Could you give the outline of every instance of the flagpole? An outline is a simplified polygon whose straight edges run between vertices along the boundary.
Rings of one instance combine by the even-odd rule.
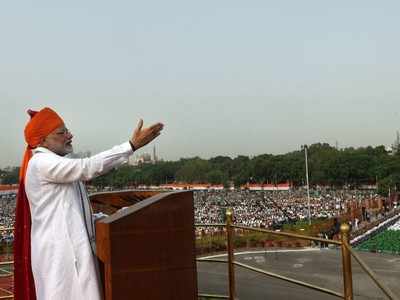
[[[306,145],[304,145],[305,156],[305,160],[306,176],[307,191],[308,207],[308,217],[309,225],[311,225],[311,218],[310,203],[310,199],[309,184],[308,167],[308,152],[307,154],[308,146]]]

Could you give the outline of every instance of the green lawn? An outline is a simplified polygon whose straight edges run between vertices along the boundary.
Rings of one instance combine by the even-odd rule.
[[[387,230],[379,234],[364,242],[356,248],[360,250],[375,251],[380,251],[385,252],[396,253],[400,254],[400,231],[391,230]]]

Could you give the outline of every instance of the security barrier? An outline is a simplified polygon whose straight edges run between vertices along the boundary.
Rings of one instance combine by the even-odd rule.
[[[352,255],[366,273],[390,300],[395,300],[399,299],[390,291],[391,290],[380,281],[374,273],[361,259],[358,255],[351,247],[349,243],[349,234],[350,228],[348,224],[344,223],[340,226],[340,233],[341,239],[340,241],[325,239],[285,232],[278,232],[270,230],[236,225],[233,224],[233,211],[229,208],[226,212],[226,223],[208,224],[195,224],[196,227],[225,227],[227,235],[227,252],[228,260],[202,259],[200,258],[196,261],[203,262],[209,262],[228,263],[229,294],[224,295],[198,294],[201,298],[223,298],[232,300],[236,299],[235,276],[235,266],[243,268],[301,286],[341,298],[347,300],[353,300],[353,286],[351,262]],[[307,240],[340,246],[342,255],[343,277],[343,294],[339,292],[328,289],[274,273],[265,271],[234,260],[233,250],[233,244],[234,228],[258,232],[266,233],[274,235]]]

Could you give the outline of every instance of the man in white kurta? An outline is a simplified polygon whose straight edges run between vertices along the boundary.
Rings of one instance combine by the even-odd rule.
[[[91,244],[94,238],[93,233],[90,210],[86,209],[87,198],[83,196],[81,180],[88,180],[126,162],[133,152],[130,143],[126,143],[92,157],[84,159],[71,159],[60,156],[43,147],[39,147],[33,151],[33,156],[29,162],[25,184],[30,206],[32,223],[31,232],[31,258],[36,290],[38,299],[101,299],[101,291],[95,264],[95,258]]]
[[[29,162],[26,170],[25,187],[31,214],[31,262],[37,300],[73,300],[78,299],[93,300],[102,299],[101,287],[98,275],[95,253],[95,244],[94,229],[90,206],[82,181],[89,180],[127,162],[130,155],[137,149],[148,143],[160,134],[163,125],[159,123],[143,129],[141,120],[130,141],[98,154],[89,158],[79,159],[66,158],[65,155],[71,152],[72,134],[63,125],[47,136],[39,146],[32,150],[33,155]]]

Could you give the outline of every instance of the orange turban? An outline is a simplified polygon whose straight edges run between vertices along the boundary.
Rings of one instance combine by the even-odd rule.
[[[32,155],[32,149],[37,147],[45,137],[56,129],[64,124],[63,120],[51,109],[46,107],[39,111],[28,110],[28,113],[32,118],[27,124],[24,131],[26,141],[28,145],[25,151],[24,156],[20,170],[19,187],[17,198],[15,217],[14,234],[14,300],[36,300],[34,281],[31,266],[31,251],[30,247],[31,217],[29,203],[25,190],[24,181],[28,163]]]
[[[39,111],[39,112],[28,110],[29,115],[31,116],[31,120],[27,124],[24,131],[25,135],[25,139],[28,145],[32,148],[37,147],[43,139],[53,131],[64,124],[63,120],[60,117],[57,113],[50,108],[46,107]]]

